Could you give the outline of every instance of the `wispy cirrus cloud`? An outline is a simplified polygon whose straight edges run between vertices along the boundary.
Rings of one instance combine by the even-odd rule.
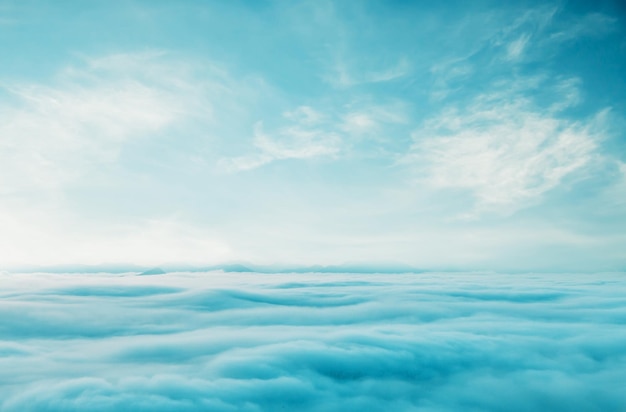
[[[0,189],[3,194],[40,189],[56,189],[81,177],[90,170],[116,161],[123,146],[130,141],[155,136],[177,123],[202,112],[205,117],[211,117],[211,105],[202,98],[202,91],[193,85],[193,80],[184,64],[171,65],[161,59],[161,53],[145,53],[112,55],[101,58],[88,59],[82,64],[66,67],[57,75],[53,84],[43,84],[20,82],[6,82],[4,88],[11,98],[1,102],[0,127],[0,162],[2,166]]]
[[[614,17],[598,12],[592,12],[569,21],[557,27],[550,35],[547,41],[550,42],[561,43],[575,40],[582,37],[600,37],[609,33],[615,30],[618,19]]]
[[[529,11],[517,20],[495,40],[494,44],[504,46],[505,61],[522,63],[520,62],[537,60],[565,46],[570,42],[584,38],[604,36],[614,31],[617,19],[602,13],[595,12],[576,16],[558,16],[560,10],[555,7],[548,6]]]
[[[567,177],[579,172],[589,165],[597,155],[596,150],[603,137],[602,124],[605,112],[599,112],[596,117],[583,121],[573,121],[559,115],[560,111],[579,102],[576,78],[557,83],[555,94],[562,97],[550,105],[548,110],[542,110],[527,94],[530,83],[523,81],[518,85],[506,84],[504,90],[477,95],[466,108],[449,107],[436,116],[427,120],[422,127],[413,132],[414,144],[409,152],[401,161],[417,172],[421,183],[439,189],[461,189],[469,191],[475,198],[474,211],[515,211],[537,201],[544,194],[561,184]]]
[[[470,195],[470,200],[464,198],[470,217],[487,211],[508,214],[532,205],[536,205],[552,190],[569,180],[587,176],[586,169],[596,167],[600,159],[608,160],[600,149],[608,134],[606,129],[608,108],[597,108],[595,113],[583,118],[571,115],[566,111],[583,103],[584,84],[580,78],[557,76],[549,68],[529,71],[533,75],[523,75],[525,65],[563,52],[572,40],[605,36],[615,29],[615,19],[601,13],[571,14],[551,4],[525,10],[521,15],[503,9],[497,22],[487,23],[484,35],[474,42],[474,47],[431,67],[434,78],[431,100],[444,103],[438,115],[427,117],[422,127],[413,132],[414,145],[402,161],[411,166],[421,182],[432,188],[457,190]],[[516,66],[521,73],[511,78],[509,73]],[[451,103],[458,98],[463,103]]]
[[[507,52],[506,59],[512,61],[517,60],[521,58],[528,43],[530,39],[530,35],[526,33],[521,35],[515,40],[511,42],[507,45]]]
[[[483,74],[490,73],[493,77],[509,71],[513,68],[539,61],[550,61],[553,57],[569,47],[573,41],[591,38],[600,38],[615,32],[617,19],[604,13],[595,12],[579,15],[568,13],[554,5],[549,4],[528,9],[521,13],[515,8],[495,11],[493,15],[484,16],[478,15],[465,18],[464,24],[471,26],[478,25],[477,21],[483,22],[484,28],[479,31],[481,35],[470,33],[469,39],[473,39],[467,48],[455,52],[430,67],[434,78],[434,86],[430,97],[437,101],[464,91],[466,82]],[[541,74],[543,70],[533,70]]]
[[[248,155],[221,158],[218,163],[218,169],[225,172],[233,172],[251,170],[276,161],[291,159],[309,159],[324,158],[333,159],[346,154],[350,150],[358,151],[362,149],[359,145],[363,139],[372,139],[380,143],[387,139],[384,131],[386,126],[393,124],[402,124],[408,122],[405,104],[398,102],[387,104],[348,104],[334,111],[330,110],[322,111],[309,106],[300,106],[292,110],[282,113],[281,126],[267,132],[262,122],[257,122],[254,127],[252,143],[256,152]]]
[[[341,145],[341,139],[339,135],[332,131],[317,127],[318,115],[312,108],[300,109],[303,116],[301,122],[282,127],[270,133],[264,130],[262,122],[258,122],[254,127],[253,145],[257,151],[255,154],[219,159],[218,169],[227,172],[234,172],[254,169],[274,161],[292,159],[307,159],[325,157],[332,157],[339,153]]]
[[[402,101],[394,101],[386,104],[357,104],[348,106],[342,115],[338,128],[348,134],[355,137],[364,136],[370,136],[380,141],[385,139],[384,127],[389,125],[400,124],[404,125],[409,123],[408,108],[408,104]]]
[[[409,75],[412,71],[412,67],[407,57],[402,57],[394,64],[383,68],[366,70],[362,68],[360,63],[356,62],[351,65],[346,62],[343,58],[338,58],[332,67],[329,74],[325,76],[326,81],[335,87],[343,89],[359,85],[387,82],[402,78]],[[359,67],[358,69],[351,67],[353,66]]]

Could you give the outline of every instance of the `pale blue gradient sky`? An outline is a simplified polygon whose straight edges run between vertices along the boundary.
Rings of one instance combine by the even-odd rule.
[[[331,264],[346,262],[398,262],[429,269],[557,270],[623,270],[626,266],[626,44],[625,9],[617,2],[476,2],[469,6],[464,2],[348,1],[186,1],[1,1],[0,11],[0,266],[127,262],[146,265],[181,262],[201,264],[243,260],[260,263]]]

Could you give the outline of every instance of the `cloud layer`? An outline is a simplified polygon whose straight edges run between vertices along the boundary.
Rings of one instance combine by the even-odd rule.
[[[151,276],[4,274],[0,316],[0,411],[150,410],[154,411],[371,410],[428,411],[487,410],[618,411],[626,406],[621,384],[626,378],[626,333],[622,325],[626,318],[625,283],[622,275],[600,274],[582,277],[577,275],[413,274],[403,275],[269,275],[212,273]]]

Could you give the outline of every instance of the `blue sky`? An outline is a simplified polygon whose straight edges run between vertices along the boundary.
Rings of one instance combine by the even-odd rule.
[[[258,263],[333,264],[348,262],[399,262],[430,269],[551,270],[623,270],[626,262],[626,60],[625,9],[616,2],[466,2],[370,1],[232,1],[117,1],[0,1],[0,266],[127,262],[146,265],[181,262],[200,264],[246,260]]]

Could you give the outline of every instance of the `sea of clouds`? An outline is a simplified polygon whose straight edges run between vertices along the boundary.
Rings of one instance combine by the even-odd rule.
[[[0,274],[0,411],[567,411],[626,411],[626,276],[622,274],[571,275],[456,273],[402,274],[242,274],[213,272],[209,273],[174,273],[152,276],[96,274]]]

